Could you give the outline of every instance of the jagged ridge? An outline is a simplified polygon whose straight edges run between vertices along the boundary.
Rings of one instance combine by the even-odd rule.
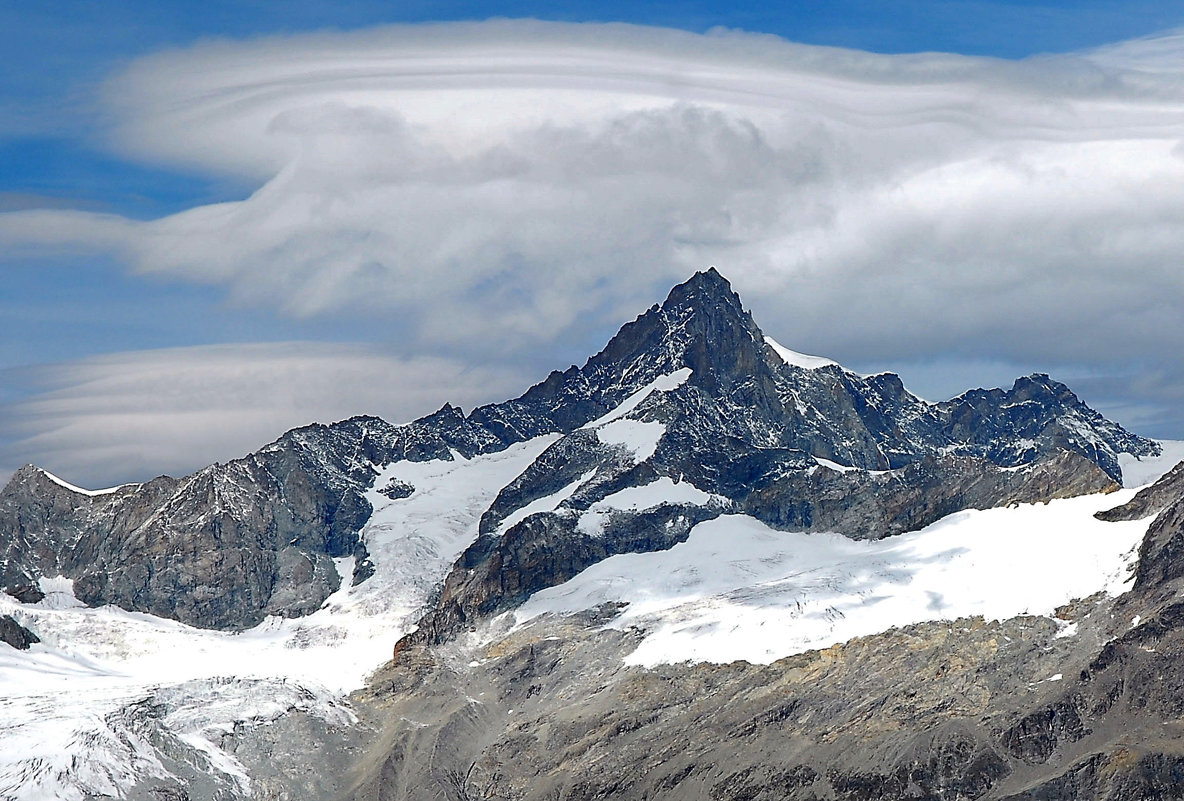
[[[685,480],[776,526],[802,528],[834,527],[855,536],[882,536],[915,527],[958,508],[1106,489],[1120,476],[1116,453],[1151,454],[1157,446],[1100,417],[1063,385],[1040,374],[1021,379],[1009,390],[977,390],[937,405],[912,396],[892,373],[863,378],[833,364],[809,369],[783,362],[721,275],[712,268],[675,287],[666,299],[627,325],[582,366],[554,373],[516,399],[477,408],[467,415],[451,406],[401,427],[370,416],[292,430],[259,452],[181,479],[162,477],[104,495],[79,495],[30,467],[19,471],[0,495],[0,580],[6,588],[28,585],[42,575],[74,577],[77,595],[89,604],[111,603],[208,627],[244,628],[270,614],[299,615],[315,610],[340,583],[333,558],[356,556],[354,582],[367,578],[367,555],[356,534],[372,510],[364,495],[381,465],[400,460],[472,458],[548,432],[567,435],[500,495],[481,524],[482,538],[461,561],[466,570],[482,564],[487,580],[523,555],[512,547],[555,552],[564,566],[526,564],[524,572],[467,611],[498,608],[614,552],[669,547],[713,509],[671,506],[664,511],[620,516],[598,540],[575,534],[572,514],[535,515],[497,539],[494,531],[505,516],[590,470],[594,476],[575,491],[563,508],[574,514],[624,488],[643,485],[663,476]],[[681,386],[652,393],[621,419],[663,427],[653,453],[641,459],[583,427],[648,385],[683,368],[691,372]],[[941,497],[914,514],[902,511],[944,481]],[[860,469],[857,473],[818,473],[816,457]],[[866,472],[906,468],[889,483]],[[1000,473],[1000,469],[1031,465],[1036,472]],[[874,492],[872,508],[850,502]]]

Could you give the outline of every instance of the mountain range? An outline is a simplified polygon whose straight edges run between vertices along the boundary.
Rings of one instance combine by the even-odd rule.
[[[14,688],[0,740],[25,742],[0,764],[0,798],[628,798],[1168,798],[1183,767],[1173,727],[1180,716],[1176,587],[1184,572],[1181,471],[1167,472],[1178,449],[1128,432],[1043,373],[934,404],[912,395],[896,374],[858,375],[827,359],[792,352],[763,334],[725,279],[713,269],[695,275],[626,326],[582,366],[556,371],[515,399],[464,412],[450,405],[406,425],[367,416],[291,430],[259,451],[179,479],[166,476],[104,490],[84,490],[29,464],[0,491],[0,636],[15,647],[0,662]],[[1167,476],[1137,494],[1123,489],[1124,469],[1158,463]],[[59,702],[70,684],[82,688],[74,705]]]

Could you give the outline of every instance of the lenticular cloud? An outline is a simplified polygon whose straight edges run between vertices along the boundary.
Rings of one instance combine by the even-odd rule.
[[[420,26],[207,44],[145,58],[110,80],[103,93],[112,118],[108,145],[134,159],[244,177],[259,187],[250,197],[144,222],[86,213],[45,210],[0,215],[0,244],[108,249],[143,271],[225,284],[235,296],[306,316],[357,309],[401,314],[423,341],[471,350],[559,336],[577,320],[617,321],[637,311],[635,301],[710,263],[718,264],[769,320],[789,320],[775,333],[804,348],[856,359],[919,358],[945,350],[971,357],[1088,364],[1152,347],[1165,334],[1181,335],[1179,253],[1184,251],[1184,96],[1182,36],[1166,36],[1083,54],[1012,62],[937,54],[890,56],[795,45],[773,37],[725,31],[702,35],[629,26],[504,21]]]

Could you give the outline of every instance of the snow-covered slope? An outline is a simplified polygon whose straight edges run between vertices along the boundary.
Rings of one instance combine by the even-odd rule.
[[[121,490],[125,485],[121,485],[113,487],[95,490],[82,488],[70,483],[46,470],[41,469],[42,474],[48,479],[58,485],[75,493],[89,497],[93,497],[111,494]]]
[[[832,360],[822,357],[805,354],[786,348],[771,337],[765,335],[764,340],[787,365],[809,369],[815,369],[838,364]]]

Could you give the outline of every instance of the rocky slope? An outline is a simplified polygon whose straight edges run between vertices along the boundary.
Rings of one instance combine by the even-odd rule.
[[[0,619],[0,641],[13,648],[20,650],[28,650],[31,645],[40,642],[39,638],[33,633],[19,623],[10,615],[2,615]]]

